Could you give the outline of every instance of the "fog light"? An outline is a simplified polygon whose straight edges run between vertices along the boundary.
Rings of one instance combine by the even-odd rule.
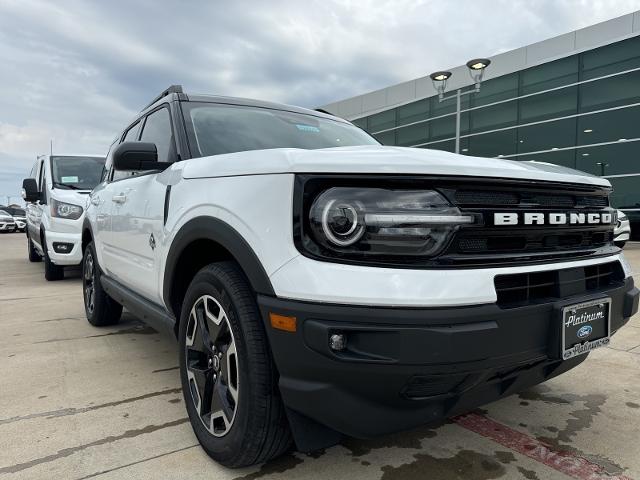
[[[332,350],[337,351],[341,351],[345,350],[347,344],[347,340],[345,334],[332,334],[329,339],[329,345]]]
[[[53,248],[56,253],[65,254],[70,253],[73,247],[73,244],[69,243],[58,242],[54,242],[53,244]]]

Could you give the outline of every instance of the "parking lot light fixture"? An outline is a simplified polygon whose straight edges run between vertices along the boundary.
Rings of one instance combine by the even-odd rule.
[[[460,138],[461,96],[479,92],[485,69],[491,64],[491,59],[481,58],[476,58],[467,62],[466,65],[469,70],[470,75],[474,82],[473,88],[464,91],[460,88],[456,90],[455,95],[444,96],[448,79],[453,75],[450,71],[436,71],[430,75],[434,88],[438,94],[439,103],[440,102],[456,97],[456,124],[455,147],[455,153],[460,153]]]
[[[470,76],[474,80],[474,84],[476,91],[479,91],[484,72],[486,68],[490,65],[491,61],[485,58],[477,58],[479,59],[474,59],[467,62],[466,65],[468,67]]]
[[[452,73],[448,71],[438,71],[431,74],[430,75],[433,85],[438,93],[440,101],[444,95],[444,92],[446,88],[447,80],[451,77]]]

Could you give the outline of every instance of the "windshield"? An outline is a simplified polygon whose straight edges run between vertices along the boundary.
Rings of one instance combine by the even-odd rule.
[[[10,213],[2,209],[0,209],[0,217],[6,218],[8,217],[12,217]]]
[[[92,190],[100,181],[105,159],[100,157],[60,156],[51,156],[51,162],[52,178],[54,188],[59,188],[75,190]]]
[[[183,106],[186,124],[189,125],[191,149],[199,152],[199,156],[205,156],[261,149],[290,148],[315,149],[345,146],[380,145],[377,141],[359,128],[344,122],[303,114],[265,108],[206,103],[184,102]]]

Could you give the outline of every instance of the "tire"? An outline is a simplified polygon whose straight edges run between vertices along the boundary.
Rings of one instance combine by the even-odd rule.
[[[123,307],[109,296],[102,287],[100,280],[101,272],[97,259],[93,242],[90,242],[85,248],[83,257],[82,268],[83,295],[86,317],[90,324],[94,326],[104,326],[117,324],[120,319]]]
[[[64,278],[64,266],[55,265],[51,260],[49,256],[47,247],[45,234],[43,232],[42,237],[42,249],[44,254],[45,274],[45,279],[48,281],[56,281],[60,280]]]
[[[264,462],[282,454],[292,446],[292,438],[277,383],[278,376],[271,354],[268,341],[253,292],[237,264],[229,261],[211,264],[199,271],[188,287],[182,308],[179,331],[180,373],[185,403],[193,430],[206,453],[220,464],[233,468],[242,467]],[[214,316],[206,317],[205,308]]]
[[[40,262],[42,259],[41,255],[36,251],[32,241],[31,240],[29,235],[27,231],[26,235],[27,239],[28,253],[28,258],[30,262]]]
[[[626,241],[618,241],[613,243],[618,247],[622,249],[626,245]]]

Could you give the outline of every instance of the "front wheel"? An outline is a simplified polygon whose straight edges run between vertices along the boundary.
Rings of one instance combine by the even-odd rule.
[[[45,234],[43,233],[41,238],[42,240],[42,249],[44,254],[45,278],[48,281],[55,281],[60,280],[64,278],[64,266],[55,265],[51,260],[48,254],[48,252]]]
[[[26,235],[27,239],[28,253],[28,258],[30,262],[40,262],[42,259],[41,255],[37,252],[32,242],[28,233],[28,231]]]
[[[269,348],[267,339],[253,293],[238,266],[232,262],[220,262],[209,265],[198,272],[188,288],[182,308],[179,333],[180,351],[180,372],[185,403],[192,427],[205,452],[218,462],[228,467],[241,467],[264,462],[285,452],[291,446],[291,436],[277,384],[277,374]]]
[[[83,292],[85,311],[88,322],[95,326],[103,326],[117,324],[121,316],[123,307],[109,296],[102,287],[100,280],[101,273],[98,265],[93,242],[90,242],[86,247],[84,253],[82,267]]]

